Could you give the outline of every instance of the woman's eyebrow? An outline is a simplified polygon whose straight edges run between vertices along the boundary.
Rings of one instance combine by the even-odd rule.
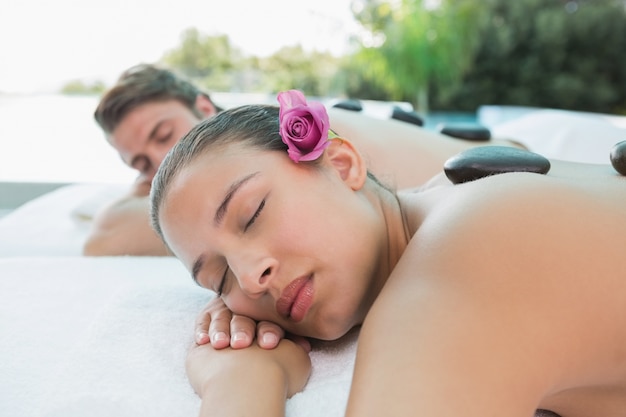
[[[231,185],[226,193],[224,198],[216,211],[214,218],[214,224],[219,227],[228,209],[229,204],[232,199],[238,190],[246,183],[253,178],[259,174],[259,172],[255,172],[244,177],[238,180],[231,184]]]

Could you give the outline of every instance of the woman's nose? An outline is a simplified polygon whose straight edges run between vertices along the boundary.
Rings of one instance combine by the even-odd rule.
[[[274,258],[265,257],[265,258],[253,260],[254,259],[242,260],[230,266],[238,281],[241,289],[248,295],[253,297],[262,295],[270,289],[271,283],[276,273],[277,267],[277,262]]]

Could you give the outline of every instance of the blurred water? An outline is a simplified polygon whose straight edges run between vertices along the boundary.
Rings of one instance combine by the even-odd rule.
[[[135,172],[124,165],[115,151],[105,140],[103,134],[93,119],[93,112],[99,99],[95,96],[31,95],[19,96],[0,96],[0,181],[35,182],[88,182],[131,183],[135,177]],[[215,93],[211,96],[220,106],[227,107],[248,103],[275,103],[275,96],[264,94]],[[434,128],[441,122],[452,122],[475,123],[475,115],[466,113],[435,113],[426,118],[426,128]],[[391,112],[392,103],[366,102],[364,112],[375,117],[387,118]],[[393,103],[409,110],[407,103]]]
[[[441,124],[450,124],[466,126],[470,127],[479,125],[476,114],[467,112],[432,112],[424,117],[424,128],[431,130],[437,130]]]

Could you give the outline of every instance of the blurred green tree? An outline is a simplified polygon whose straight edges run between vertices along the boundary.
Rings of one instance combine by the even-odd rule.
[[[334,91],[344,86],[337,86],[333,80],[339,66],[338,59],[329,53],[317,52],[307,52],[299,45],[282,48],[272,55],[259,61],[259,67],[265,79],[264,85],[272,92],[290,89],[298,89],[311,96],[317,96],[332,95]]]
[[[190,79],[208,89],[222,91],[230,91],[233,84],[233,75],[236,69],[241,67],[243,60],[241,52],[232,46],[227,35],[210,36],[202,34],[195,28],[188,28],[181,36],[181,45],[165,53],[161,61],[171,68],[175,69]]]
[[[339,59],[328,53],[304,51],[300,45],[285,47],[267,57],[245,56],[236,48],[231,45],[227,35],[210,36],[202,34],[195,28],[191,28],[182,33],[180,45],[166,53],[161,60],[167,66],[179,72],[199,85],[211,91],[273,92],[295,88],[309,95],[325,96],[343,91],[344,85],[335,75],[339,67]]]
[[[72,80],[63,85],[60,90],[61,94],[72,95],[99,95],[103,93],[107,88],[103,81],[95,81],[90,83],[80,80]]]
[[[421,112],[428,112],[429,87],[433,84],[454,83],[459,81],[471,62],[474,50],[478,42],[476,26],[482,22],[483,11],[480,3],[469,0],[398,0],[393,2],[378,0],[354,0],[353,5],[353,13],[365,30],[360,39],[361,48],[355,57],[364,70],[363,80],[367,83],[377,84],[390,93],[390,99],[411,101]]]

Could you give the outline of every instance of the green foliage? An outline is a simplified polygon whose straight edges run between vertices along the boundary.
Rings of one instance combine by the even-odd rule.
[[[394,19],[393,12],[394,8],[391,2],[383,0],[352,0],[352,8],[355,19],[365,28],[372,33],[382,33],[390,26],[394,24]]]
[[[626,110],[626,7],[624,1],[600,0],[557,1],[533,0],[485,0],[484,4],[490,13],[481,30],[481,41],[470,70],[465,76],[462,84],[451,86],[439,85],[435,99],[437,107],[471,110],[482,104],[520,105],[606,112],[617,112]]]
[[[334,75],[338,68],[338,59],[329,54],[316,52],[308,53],[298,45],[283,48],[267,58],[251,57],[244,57],[236,48],[232,47],[227,35],[209,36],[201,34],[197,29],[191,28],[183,33],[181,45],[165,54],[162,60],[167,66],[183,74],[209,91],[221,91],[272,92],[295,88],[309,95],[330,95],[343,89],[342,85],[337,85]]]
[[[355,43],[355,52],[339,59],[327,53],[305,51],[298,45],[286,47],[267,57],[244,56],[231,45],[227,35],[207,36],[192,28],[183,33],[180,46],[164,55],[164,63],[188,76],[209,91],[274,92],[295,87],[314,97],[347,95],[354,98],[411,101],[418,109],[425,110],[428,104],[440,110],[472,111],[482,104],[505,104],[622,113],[626,112],[626,0],[353,0],[354,13],[364,30]]]
[[[62,94],[71,95],[99,95],[103,93],[106,89],[106,85],[101,81],[97,81],[90,83],[86,83],[80,80],[74,80],[65,84],[60,90]]]
[[[195,28],[191,28],[182,33],[180,46],[168,52],[163,56],[162,61],[170,67],[179,71],[192,80],[212,90],[229,90],[233,82],[233,76],[232,71],[241,64],[242,57],[239,51],[231,46],[228,35],[209,36],[202,34]]]
[[[442,0],[438,2],[419,0],[400,0],[393,4],[377,0],[362,0],[353,4],[357,11],[354,15],[368,31],[367,36],[361,40],[362,48],[355,57],[366,70],[363,77],[367,80],[376,80],[378,84],[391,93],[391,98],[398,100],[408,99],[425,111],[428,88],[433,83],[453,83],[458,81],[469,64],[476,41],[474,28],[480,21],[481,6],[474,1],[466,0]]]
[[[371,74],[360,60],[355,59],[352,57],[344,57],[341,62],[338,75],[343,81],[345,90],[345,94],[349,97],[374,100],[379,100],[384,101],[393,99],[392,94],[387,90],[382,82]]]
[[[273,92],[296,88],[309,95],[316,96],[329,95],[338,87],[333,84],[333,77],[338,67],[338,60],[330,54],[317,52],[307,53],[299,45],[283,48],[271,56],[259,62],[259,67],[265,76],[266,86]]]

